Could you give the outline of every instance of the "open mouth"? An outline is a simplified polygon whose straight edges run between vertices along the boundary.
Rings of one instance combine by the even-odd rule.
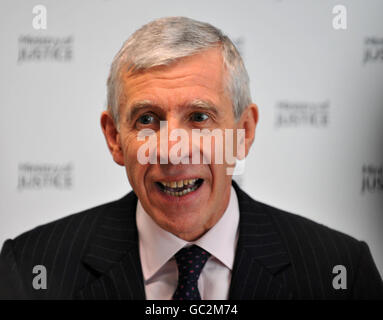
[[[156,182],[162,192],[164,192],[170,195],[180,197],[190,193],[198,189],[202,184],[204,180],[200,178],[196,178],[192,179],[187,179],[176,181],[170,181],[168,182],[164,181]]]

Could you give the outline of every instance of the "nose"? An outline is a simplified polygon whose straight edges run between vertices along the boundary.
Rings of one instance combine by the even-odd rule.
[[[177,117],[168,117],[165,121],[161,121],[159,134],[158,145],[157,159],[160,164],[184,164],[191,163],[190,158],[190,136],[189,131]]]

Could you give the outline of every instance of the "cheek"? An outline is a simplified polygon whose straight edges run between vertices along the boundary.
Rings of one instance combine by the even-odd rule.
[[[221,185],[225,183],[227,177],[226,174],[226,170],[227,166],[223,164],[213,164],[211,167],[212,174],[213,180],[213,185],[214,189],[219,190],[221,186]]]
[[[133,177],[137,174],[139,170],[138,166],[140,166],[140,165],[137,159],[137,151],[140,145],[136,138],[131,135],[125,137],[122,141],[123,153],[124,161],[127,173],[129,178]]]
[[[134,189],[138,191],[145,187],[145,180],[144,182],[145,175],[150,165],[151,164],[141,164],[138,160],[137,156],[139,148],[146,142],[144,141],[138,141],[136,134],[130,134],[125,136],[123,140],[124,160],[125,166],[129,181],[132,187],[134,186]]]
[[[122,140],[122,145],[124,156],[124,160],[126,165],[133,165],[136,161],[137,163],[137,151],[140,145],[140,143],[137,139],[136,135],[135,135],[131,133],[127,133],[129,134],[124,134],[121,140]]]
[[[225,167],[233,165],[235,158],[234,160],[235,152],[234,154],[236,142],[235,141],[235,137],[232,133],[232,131],[229,131],[226,136],[225,132],[226,131],[222,130],[222,134],[219,138],[213,137],[211,141],[211,149],[207,148],[203,151],[208,150],[208,153],[211,158],[212,165],[217,165],[221,171],[223,166]]]
[[[231,184],[231,177],[226,174],[226,170],[227,166],[223,165],[218,165],[215,169],[213,184],[212,191],[212,198],[214,205],[219,207],[222,206],[223,201],[228,193],[228,187],[230,190]]]

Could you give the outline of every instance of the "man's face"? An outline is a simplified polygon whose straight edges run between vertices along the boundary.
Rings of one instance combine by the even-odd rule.
[[[220,129],[224,132],[227,128],[235,129],[237,124],[234,117],[231,100],[224,88],[225,73],[220,49],[210,49],[199,54],[181,59],[169,66],[161,66],[133,74],[123,74],[124,95],[121,99],[120,114],[120,130],[113,135],[113,129],[106,129],[106,111],[101,118],[102,125],[115,161],[125,167],[129,181],[145,210],[160,227],[186,240],[194,240],[202,235],[216,223],[225,211],[230,197],[231,176],[226,174],[227,164],[214,164],[214,154],[211,155],[211,163],[191,164],[192,147],[190,142],[190,164],[172,164],[169,158],[168,164],[160,164],[159,145],[157,164],[141,164],[136,157],[139,149],[145,142],[137,139],[140,130],[153,129],[160,144],[160,121],[167,121],[168,136],[173,129],[185,129],[191,139],[193,129]],[[172,186],[186,191],[184,195],[174,195],[170,193]],[[176,142],[168,140],[168,155]]]

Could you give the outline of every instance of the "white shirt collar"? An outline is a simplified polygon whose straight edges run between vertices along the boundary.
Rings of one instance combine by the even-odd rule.
[[[154,221],[144,210],[139,200],[138,200],[136,212],[136,218],[139,237],[139,245],[140,255],[144,280],[147,281],[182,248],[189,244],[195,244],[206,250],[228,268],[232,270],[233,266],[238,236],[239,210],[237,195],[233,187],[231,187],[231,191],[229,203],[223,215],[215,225],[199,239],[192,242],[188,242],[161,228]]]

